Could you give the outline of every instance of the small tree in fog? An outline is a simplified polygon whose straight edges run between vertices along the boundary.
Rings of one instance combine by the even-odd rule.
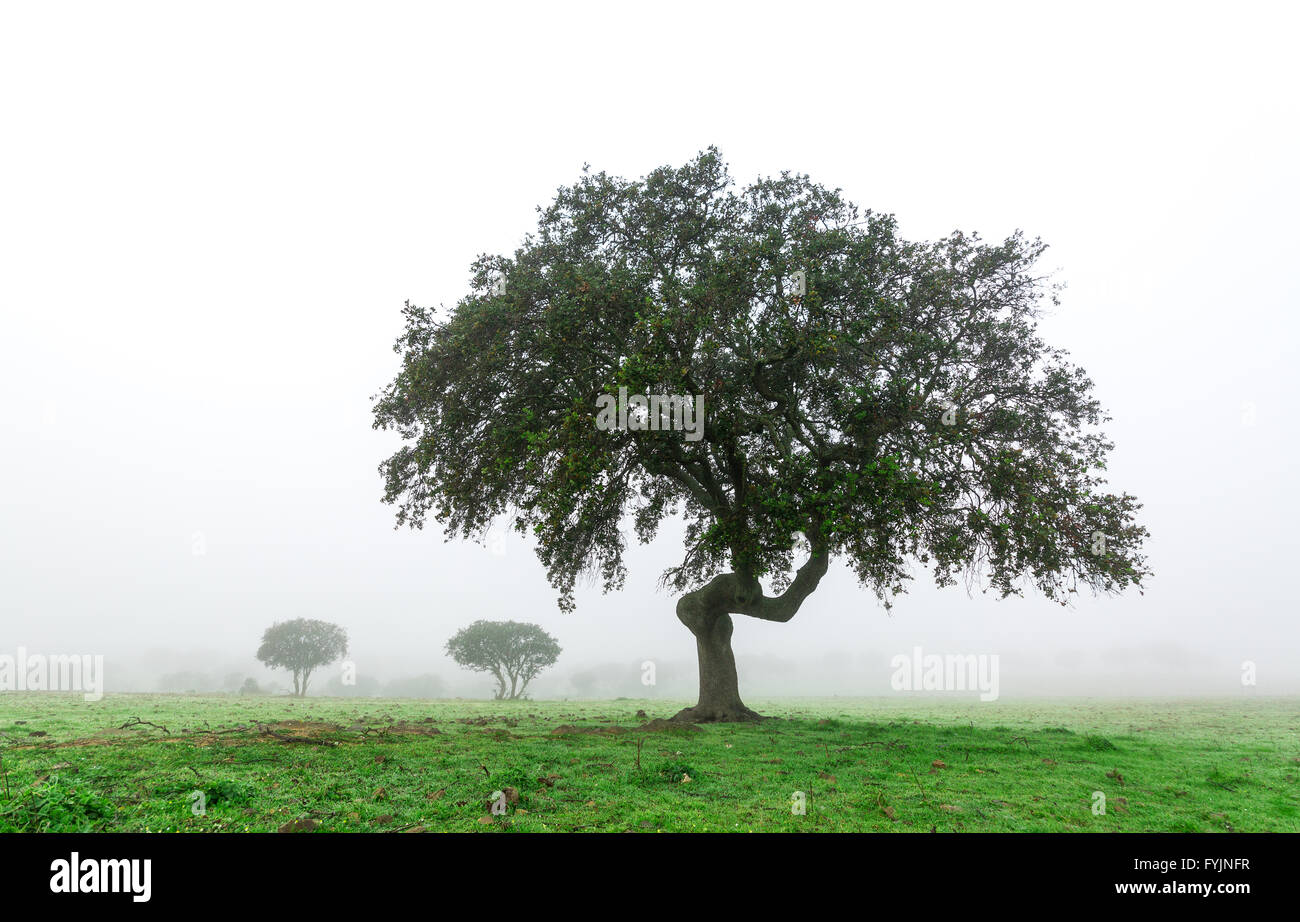
[[[536,625],[511,621],[495,622],[480,620],[463,629],[447,642],[446,651],[459,665],[477,672],[490,672],[497,680],[496,699],[516,699],[522,695],[528,683],[542,670],[554,664],[561,652],[558,642]]]
[[[311,672],[318,667],[334,662],[347,654],[348,644],[346,630],[336,625],[318,620],[301,618],[274,624],[265,631],[257,655],[258,660],[270,667],[290,670],[293,676],[293,692],[295,696],[305,696]]]

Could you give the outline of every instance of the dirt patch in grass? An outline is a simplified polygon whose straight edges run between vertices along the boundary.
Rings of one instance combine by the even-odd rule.
[[[655,732],[678,731],[700,732],[702,728],[695,724],[684,722],[676,722],[660,718],[656,718],[634,729],[638,732]]]
[[[432,736],[441,735],[442,731],[433,727],[425,727],[414,725],[399,723],[388,729],[388,732],[401,735],[422,736]]]

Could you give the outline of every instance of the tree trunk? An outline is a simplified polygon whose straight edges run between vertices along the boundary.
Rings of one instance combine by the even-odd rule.
[[[695,635],[699,668],[699,697],[696,705],[678,712],[672,720],[696,723],[754,721],[764,718],[744,705],[739,695],[737,670],[731,644],[733,629],[732,612],[768,621],[786,622],[793,618],[805,598],[812,593],[827,570],[829,559],[824,546],[814,547],[808,561],[800,568],[784,593],[775,597],[766,597],[757,579],[733,573],[719,574],[704,586],[681,596],[676,607],[677,618]]]
[[[761,716],[744,705],[739,695],[737,670],[731,643],[734,622],[726,611],[705,612],[697,618],[691,611],[684,618],[680,602],[677,615],[695,635],[699,668],[699,696],[696,706],[682,710],[672,719],[691,723],[753,721],[762,720]]]

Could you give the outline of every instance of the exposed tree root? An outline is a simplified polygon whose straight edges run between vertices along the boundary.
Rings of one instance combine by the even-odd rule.
[[[687,723],[720,723],[759,722],[767,718],[743,705],[736,707],[721,707],[706,705],[697,705],[680,711],[671,718],[672,722]]]

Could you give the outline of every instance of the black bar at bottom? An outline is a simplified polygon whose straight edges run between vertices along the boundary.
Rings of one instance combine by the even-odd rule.
[[[703,835],[599,834],[548,836],[512,834],[328,834],[158,835],[105,833],[0,835],[0,874],[8,907],[32,901],[50,904],[190,907],[213,899],[225,907],[338,909],[341,894],[444,897],[454,892],[496,898],[514,887],[522,903],[550,891],[563,905],[583,894],[605,898],[626,890],[649,897],[659,884],[695,880],[706,904],[712,890],[725,901],[774,886],[780,890],[918,908],[1024,897],[1049,898],[1075,905],[1133,902],[1184,906],[1193,900],[1225,910],[1262,895],[1273,901],[1296,895],[1295,835],[1110,834],[834,835]]]

